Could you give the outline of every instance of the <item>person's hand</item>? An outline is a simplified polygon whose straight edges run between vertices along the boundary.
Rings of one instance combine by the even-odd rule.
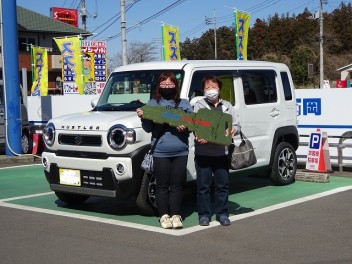
[[[209,143],[208,142],[208,141],[204,139],[197,137],[195,137],[195,139],[198,143],[203,144]]]
[[[235,128],[233,127],[231,131],[231,137],[234,137],[235,133]],[[228,129],[226,129],[225,131],[225,135],[227,138],[228,134]]]
[[[182,132],[186,130],[186,126],[182,125],[178,126],[177,125],[176,129],[178,132]]]
[[[231,137],[234,137],[236,131],[234,127],[233,127],[231,131]]]
[[[143,110],[139,108],[137,108],[136,111],[139,118],[142,118],[143,114]]]

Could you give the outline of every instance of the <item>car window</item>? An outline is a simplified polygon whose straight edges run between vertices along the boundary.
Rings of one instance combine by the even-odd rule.
[[[96,110],[104,110],[117,111],[121,110],[128,111],[134,111],[139,107],[147,102],[152,96],[154,92],[156,83],[160,75],[167,70],[142,70],[140,71],[116,72],[111,74],[107,82],[100,98],[96,106]],[[171,70],[175,75],[178,82],[181,88],[184,72],[180,70]]]
[[[189,100],[199,96],[203,96],[202,85],[203,78],[207,75],[211,74],[217,76],[222,82],[222,88],[220,92],[221,98],[228,101],[233,105],[235,105],[234,81],[237,76],[237,71],[233,70],[216,70],[218,71],[210,70],[198,70],[193,73],[189,95]]]
[[[281,77],[284,91],[285,100],[287,101],[292,100],[292,91],[288,76],[287,72],[280,72]]]
[[[268,103],[277,102],[277,89],[275,79],[276,81],[276,74],[274,70],[243,70],[239,72],[242,79],[243,88],[245,103],[248,105]]]

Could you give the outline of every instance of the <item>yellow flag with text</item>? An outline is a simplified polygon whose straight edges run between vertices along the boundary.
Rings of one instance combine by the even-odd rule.
[[[241,12],[237,10],[234,12],[235,36],[236,42],[237,60],[247,60],[247,53],[248,37],[248,33],[250,21],[250,14],[242,12]]]
[[[163,60],[168,61],[181,60],[179,45],[179,32],[178,27],[173,26],[164,24],[162,26],[162,48],[163,46],[162,52],[163,56]]]
[[[32,70],[33,81],[31,89],[31,95],[34,96],[46,96],[48,93],[48,60],[47,51],[45,48],[32,46],[31,48],[31,52]]]
[[[61,52],[63,64],[62,67],[63,91],[64,94],[84,94],[84,90],[82,60],[81,44],[81,40],[79,36],[72,36],[74,37],[54,38]]]

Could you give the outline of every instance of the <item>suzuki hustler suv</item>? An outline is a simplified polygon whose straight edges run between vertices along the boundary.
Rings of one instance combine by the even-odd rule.
[[[49,120],[44,130],[45,150],[42,154],[42,162],[47,181],[59,199],[68,204],[81,203],[91,196],[133,198],[143,214],[155,214],[155,177],[142,171],[140,165],[145,154],[150,147],[151,134],[146,133],[141,126],[141,122],[136,113],[136,109],[142,107],[151,97],[154,91],[156,82],[161,73],[165,71],[173,71],[181,87],[181,97],[190,100],[192,105],[203,96],[201,84],[203,77],[208,74],[215,74],[223,81],[221,97],[231,102],[234,107],[243,132],[252,141],[258,162],[252,167],[235,171],[243,175],[255,170],[267,173],[276,185],[290,184],[294,181],[297,167],[296,152],[300,141],[297,130],[296,105],[293,83],[288,67],[283,64],[267,62],[243,61],[184,61],[152,62],[133,64],[117,68],[110,76],[98,101],[92,102],[93,110],[86,112],[67,115]],[[190,148],[187,170],[187,182],[194,181],[196,177],[194,162],[194,139],[192,133],[189,140]],[[236,136],[235,143],[239,143],[240,139]]]

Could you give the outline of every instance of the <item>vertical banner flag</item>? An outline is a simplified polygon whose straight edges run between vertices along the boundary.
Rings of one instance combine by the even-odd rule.
[[[84,90],[84,94],[101,94],[102,91],[106,82],[107,76],[107,69],[106,48],[107,46],[105,41],[94,41],[82,40],[83,64],[83,68]]]
[[[48,93],[48,60],[47,51],[45,48],[39,47],[31,46],[31,51],[32,71],[33,83],[31,89],[31,95],[34,96],[46,96]]]
[[[162,43],[163,49],[162,47],[163,60],[168,61],[181,60],[179,45],[179,32],[178,27],[175,27],[170,25],[162,24]]]
[[[54,38],[61,52],[63,63],[62,73],[63,77],[63,90],[64,94],[83,94],[84,92],[83,80],[82,65],[81,41],[79,36],[74,36],[72,37],[58,38]]]
[[[248,33],[250,21],[250,14],[242,12],[235,10],[234,15],[235,34],[236,46],[237,56],[237,60],[247,60],[247,51],[248,37]]]

